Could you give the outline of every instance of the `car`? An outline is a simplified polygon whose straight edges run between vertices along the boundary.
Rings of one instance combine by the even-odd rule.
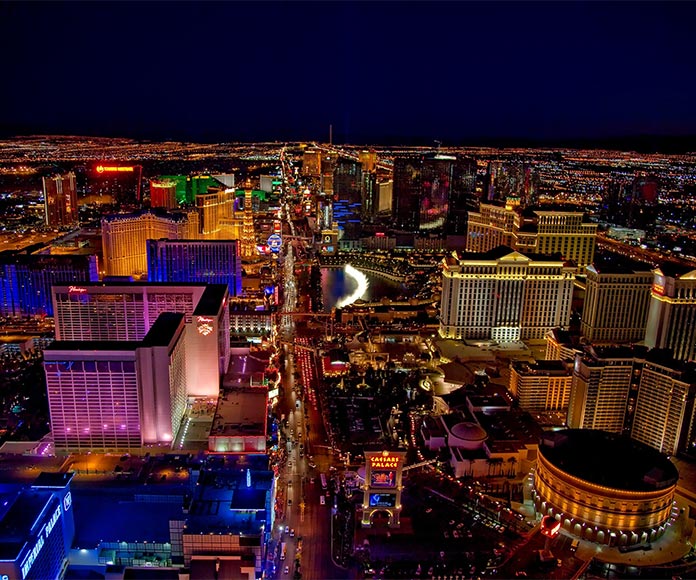
[[[294,528],[291,528],[290,531],[290,536],[293,537],[295,536],[295,532]]]
[[[325,505],[326,501],[325,502],[325,498],[324,496],[320,496],[320,503],[321,505]]]
[[[290,567],[286,566],[285,565],[283,573],[285,574],[289,574],[289,568]]]
[[[290,499],[288,499],[287,503],[289,504],[287,505],[292,505],[292,500]]]
[[[289,533],[290,529],[289,526],[286,525],[285,528],[285,533]]]

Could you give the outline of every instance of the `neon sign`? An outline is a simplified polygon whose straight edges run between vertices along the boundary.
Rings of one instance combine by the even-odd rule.
[[[663,296],[665,292],[665,289],[663,285],[657,283],[653,283],[652,290],[653,294],[660,295],[658,296]]]
[[[35,545],[25,558],[21,566],[21,570],[22,578],[25,579],[45,544],[46,539],[48,538],[55,526],[61,514],[61,507],[59,505],[51,517],[51,519],[47,522],[39,533]]]
[[[213,322],[213,318],[202,316],[197,316],[197,332],[203,336],[207,336],[212,333],[214,329],[212,324]]]
[[[370,457],[370,464],[371,468],[376,469],[398,469],[401,461],[401,458],[397,456],[392,456],[387,453],[387,455],[378,456],[374,456]]]
[[[135,167],[129,166],[108,166],[98,165],[96,168],[97,173],[114,172],[134,172]]]
[[[87,289],[83,287],[71,286],[68,287],[68,292],[71,293],[75,293],[82,294],[87,292]]]
[[[70,509],[72,502],[71,492],[68,492],[66,496],[64,497],[63,502],[64,511],[66,511],[66,512]]]

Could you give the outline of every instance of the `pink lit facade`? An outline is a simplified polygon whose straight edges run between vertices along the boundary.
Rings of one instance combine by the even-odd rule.
[[[171,447],[178,431],[186,408],[186,374],[185,341],[186,326],[180,314],[163,315],[177,317],[169,332],[158,332],[157,340],[113,342],[89,342],[57,341],[44,351],[44,367],[46,375],[52,433],[56,450],[67,452],[135,452],[148,447]]]
[[[142,340],[162,312],[178,312],[184,314],[187,327],[186,341],[187,395],[194,397],[217,397],[219,393],[220,377],[228,368],[230,357],[230,326],[228,302],[229,295],[227,285],[148,283],[115,284],[107,283],[93,283],[76,285],[54,286],[52,291],[56,328],[56,339],[73,341],[96,340],[103,341]]]

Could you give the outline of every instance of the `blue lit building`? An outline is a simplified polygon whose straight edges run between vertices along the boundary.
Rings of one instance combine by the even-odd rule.
[[[64,578],[68,563],[68,556],[74,536],[74,524],[70,486],[73,473],[41,473],[34,485],[11,496],[2,496],[0,504],[0,578],[12,580]]]
[[[53,316],[51,288],[54,284],[69,284],[98,281],[97,257],[93,255],[66,255],[32,254],[30,249],[19,251],[0,251],[0,316],[27,316],[42,315]]]
[[[240,248],[238,240],[180,240],[161,239],[157,240],[147,240],[148,282],[198,282],[210,284],[227,284],[230,296],[235,297],[241,295],[242,285]]]
[[[264,454],[211,454],[207,468],[201,470],[183,527],[179,538],[172,537],[173,554],[182,555],[184,566],[201,569],[201,577],[213,577],[214,569],[206,571],[205,564],[212,564],[210,554],[222,562],[235,561],[245,575],[253,573],[256,578],[261,578],[267,557],[273,549],[273,544],[269,542],[274,522],[275,492],[275,475],[268,467],[268,456]]]
[[[333,182],[333,219],[338,223],[339,229],[343,232],[341,238],[348,240],[356,240],[360,237],[362,212],[362,169],[359,163],[351,160],[342,158],[337,161],[334,171]]]

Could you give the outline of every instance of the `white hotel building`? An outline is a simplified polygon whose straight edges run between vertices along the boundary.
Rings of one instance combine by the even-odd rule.
[[[542,339],[551,328],[567,326],[571,311],[571,302],[575,265],[557,257],[537,254],[522,254],[503,245],[483,253],[454,253],[444,260],[439,334],[444,338],[480,340],[490,340],[505,342],[529,339]]]

